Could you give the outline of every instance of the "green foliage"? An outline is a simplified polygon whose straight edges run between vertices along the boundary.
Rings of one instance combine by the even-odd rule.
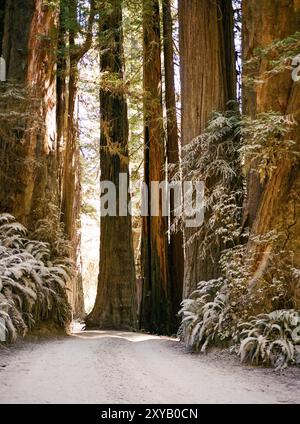
[[[299,286],[300,280],[299,270],[294,265],[294,253],[279,246],[284,246],[287,235],[283,232],[270,231],[269,233],[255,237],[250,236],[249,241],[253,248],[249,250],[249,245],[238,245],[223,252],[220,262],[220,266],[222,273],[229,282],[229,300],[231,312],[234,321],[238,318],[245,320],[261,311],[268,313],[276,310],[291,309],[296,306],[293,293],[295,288]]]
[[[246,173],[250,168],[259,174],[262,181],[272,177],[275,169],[283,158],[298,160],[299,154],[292,138],[296,123],[293,116],[285,116],[272,112],[258,115],[255,119],[243,117],[234,109],[223,113],[214,113],[204,133],[195,139],[183,150],[182,170],[178,164],[175,168],[175,178],[180,180],[181,172],[183,180],[192,181],[205,181],[205,202],[206,208],[205,225],[188,240],[190,244],[195,238],[200,245],[202,260],[210,254],[210,247],[217,240],[221,250],[220,269],[223,277],[218,280],[200,283],[197,290],[187,299],[183,301],[180,313],[182,320],[179,332],[180,337],[187,347],[197,351],[205,352],[210,345],[234,344],[234,349],[243,361],[273,366],[277,369],[299,362],[299,311],[291,310],[294,306],[291,294],[294,286],[298,286],[300,273],[293,265],[293,252],[285,251],[286,239],[285,223],[268,233],[253,237],[246,228],[241,227],[242,201],[247,192],[241,171],[242,164],[246,164]],[[269,315],[255,316],[258,311],[266,311]],[[246,244],[249,240],[252,250]]]
[[[229,334],[224,331],[227,313],[228,295],[228,281],[221,279],[198,283],[198,289],[192,293],[190,297],[182,302],[182,308],[179,313],[182,317],[182,321],[178,333],[179,337],[183,341],[187,347],[197,351],[205,352],[210,345],[215,344],[219,344],[227,338]]]
[[[200,283],[197,290],[187,299],[182,302],[182,308],[179,313],[182,319],[178,334],[180,338],[185,344],[187,348],[205,353],[210,346],[219,346],[232,344],[232,350],[240,357],[242,362],[249,362],[256,365],[272,366],[277,370],[283,369],[290,365],[296,364],[300,365],[300,331],[300,312],[295,310],[277,310],[270,313],[251,317],[243,322],[238,322],[238,317],[235,313],[235,304],[231,301],[229,281],[221,279]]]
[[[97,213],[98,213],[96,208],[92,205],[86,202],[83,202],[82,204],[81,211],[82,213],[87,215],[97,220]]]
[[[243,200],[246,194],[242,168],[244,163],[245,174],[250,168],[258,173],[262,181],[271,178],[278,165],[283,158],[290,158],[295,161],[299,161],[299,151],[293,139],[293,131],[297,125],[294,117],[290,115],[282,115],[272,111],[258,115],[255,119],[241,116],[235,105],[231,104],[232,108],[224,112],[214,112],[205,131],[183,148],[182,163],[169,167],[174,179],[188,181],[203,181],[205,185],[205,224],[186,241],[191,244],[196,238],[200,243],[200,253],[203,259],[209,254],[210,247],[216,239],[224,252],[229,247],[233,247],[239,243],[243,235],[245,241],[248,237],[241,232],[242,210]],[[184,220],[177,219],[173,228],[184,228]]]
[[[271,43],[265,48],[259,48],[255,49],[253,56],[244,66],[248,68],[250,73],[250,69],[257,69],[257,66],[263,61],[268,61],[268,66],[261,76],[261,80],[257,80],[254,78],[243,78],[245,84],[249,85],[254,83],[262,83],[266,79],[271,77],[276,74],[282,73],[283,71],[292,69],[291,62],[300,52],[300,32],[292,34],[284,39],[275,41]]]
[[[143,178],[142,173],[143,158],[144,154],[143,137],[143,38],[142,23],[143,15],[142,10],[143,6],[141,2],[136,0],[125,0],[123,3],[123,19],[124,41],[125,65],[125,76],[127,92],[128,104],[129,134],[129,148],[130,162],[131,182],[138,182]]]
[[[191,243],[196,239],[200,248],[200,253],[202,260],[210,254],[211,249],[216,242],[223,252],[231,252],[239,242],[241,231],[242,206],[244,193],[240,151],[242,145],[241,138],[242,118],[235,104],[230,104],[231,109],[223,113],[215,112],[212,117],[205,132],[191,142],[188,146],[184,148],[181,166],[176,165],[175,169],[171,168],[175,179],[182,179],[186,181],[203,181],[205,185],[205,224],[188,239],[186,243]],[[227,342],[230,338],[231,333],[230,322],[229,287],[230,281],[226,277],[219,280],[215,280],[200,283],[197,290],[188,299],[183,301],[181,312],[182,319],[179,334],[188,347],[198,350],[205,351],[209,345]]]
[[[300,364],[299,349],[295,346],[300,345],[300,315],[299,311],[291,310],[279,310],[268,314],[260,315],[256,317],[251,317],[249,321],[240,323],[234,336],[235,350],[238,354],[243,362],[250,362],[257,365],[261,364],[274,366],[277,370],[285,368],[291,364]]]
[[[236,245],[239,240],[243,198],[243,182],[240,153],[241,145],[241,133],[242,119],[236,105],[232,103],[232,109],[222,113],[215,111],[204,133],[189,143],[183,150],[182,164],[169,167],[175,178],[179,180],[182,176],[183,181],[203,181],[205,185],[205,223],[186,243],[191,243],[197,238],[200,242],[200,248],[202,259],[209,254],[211,245],[218,240],[219,245],[225,247]],[[175,222],[177,226],[184,227],[184,220]]]
[[[64,327],[71,321],[71,313],[66,294],[66,286],[72,275],[72,269],[68,261],[63,258],[59,259],[51,259],[51,252],[47,243],[27,238],[27,229],[17,222],[14,217],[8,214],[0,214],[0,317],[4,319],[8,340],[12,342],[19,336],[25,336],[29,330],[33,328],[42,321],[52,322],[59,327]]]
[[[21,144],[28,132],[40,130],[43,126],[40,113],[41,107],[41,101],[36,94],[34,89],[12,82],[8,81],[4,84],[0,84],[0,137],[4,140],[10,140],[10,143],[15,141]]]
[[[100,145],[99,141],[100,133],[99,88],[99,77],[95,77],[99,72],[99,59],[96,51],[92,49],[89,51],[81,62],[79,89],[79,95],[81,111],[79,118],[79,140],[81,153],[80,160],[81,173],[82,195],[82,212],[100,221],[99,217],[100,201]]]
[[[291,132],[298,124],[291,115],[284,116],[274,112],[270,111],[271,112],[259,114],[255,120],[247,117],[243,118],[242,133],[244,143],[240,150],[241,154],[245,156],[247,166],[257,170],[262,181],[271,177],[279,162],[288,155],[292,155],[296,158],[299,157],[299,151],[296,150],[295,142],[289,139]]]
[[[99,84],[101,88],[104,92],[113,93],[115,97],[120,97],[122,98],[126,92],[126,86],[125,86],[123,78],[120,78],[120,76],[118,73],[114,73],[106,71],[108,72],[102,72],[101,77],[100,84]]]
[[[42,240],[48,244],[50,250],[51,256],[55,258],[60,257],[68,257],[71,251],[71,244],[69,240],[67,240],[66,235],[64,229],[64,225],[61,221],[61,214],[59,208],[53,203],[49,200],[47,207],[47,211],[48,213],[46,217],[37,221],[35,227],[35,229],[32,233],[32,237],[36,240]],[[38,210],[33,211],[39,216],[41,216]]]
[[[59,10],[60,5],[61,1],[62,0],[43,0],[43,7],[46,7],[52,10]]]

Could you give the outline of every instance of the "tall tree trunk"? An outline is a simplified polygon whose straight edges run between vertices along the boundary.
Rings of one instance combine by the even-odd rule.
[[[5,111],[18,113],[16,122],[1,122],[0,141],[0,210],[12,213],[31,230],[35,228],[38,219],[52,219],[58,229],[60,224],[59,215],[55,212],[61,209],[67,237],[71,242],[70,256],[80,267],[79,252],[80,240],[78,227],[80,208],[79,151],[77,138],[75,110],[77,81],[77,63],[90,44],[91,36],[91,18],[89,22],[88,35],[82,52],[73,52],[72,68],[70,64],[71,60],[68,50],[69,42],[69,29],[66,15],[64,25],[60,24],[60,34],[58,38],[59,9],[61,5],[61,17],[74,3],[72,19],[77,21],[76,0],[63,0],[54,8],[40,0],[30,0],[25,3],[18,0],[7,0],[1,6],[0,13],[5,9],[4,22],[0,15],[0,30],[3,48],[2,52],[6,60],[8,82],[1,85],[1,93],[5,95],[0,100]],[[69,290],[69,298],[76,315],[84,315],[83,294],[79,271]],[[91,10],[95,1],[91,0]],[[60,60],[56,61],[58,51]]]
[[[4,28],[5,12],[5,5],[6,1],[3,0],[0,5],[0,57],[2,54],[2,45],[4,32]]]
[[[171,0],[163,0],[163,26],[164,48],[165,85],[165,92],[167,120],[167,156],[168,164],[178,164],[180,159],[179,150],[179,144],[177,120],[176,105],[175,77],[174,70],[173,24],[171,10]],[[183,295],[184,262],[183,239],[183,233],[179,231],[175,233],[171,232],[169,248],[169,262],[170,284],[172,307],[172,318],[176,321],[175,317],[179,310]],[[170,209],[171,213],[170,222],[171,227],[174,223],[174,213],[175,205],[173,192],[171,192],[170,199]]]
[[[166,180],[165,165],[165,152],[163,122],[162,95],[161,52],[159,0],[143,0],[144,68],[144,131],[145,157],[144,180],[148,187],[149,216],[143,218],[142,231],[142,252],[143,294],[140,324],[142,328],[155,333],[168,333],[170,329],[170,300],[168,274],[168,246],[167,233],[168,227],[167,218],[162,216],[161,204],[158,217],[151,216],[151,197],[152,193],[151,182],[155,181],[160,182]]]
[[[69,299],[72,306],[75,317],[83,318],[84,314],[84,298],[81,273],[80,236],[80,215],[81,197],[80,174],[80,156],[78,135],[77,114],[76,108],[77,102],[78,74],[78,63],[80,59],[76,50],[75,44],[77,21],[77,0],[65,0],[61,2],[59,43],[60,49],[60,59],[58,63],[57,90],[58,105],[57,110],[57,131],[59,143],[59,160],[60,168],[59,177],[61,193],[61,208],[62,220],[67,239],[70,241],[70,257],[76,264],[76,273],[72,282],[69,293]]]
[[[100,61],[103,80],[101,84],[100,93],[101,122],[100,155],[101,181],[109,181],[115,184],[117,191],[117,215],[119,212],[120,199],[119,194],[119,177],[120,173],[126,174],[129,181],[128,127],[127,104],[124,83],[124,62],[122,16],[122,0],[109,0],[102,4],[102,17],[100,25]],[[87,326],[105,329],[133,329],[137,327],[136,281],[134,259],[131,216],[101,216],[100,267],[97,295],[95,305],[91,313],[87,318]],[[128,192],[127,202],[130,198]]]
[[[182,146],[186,145],[202,133],[205,129],[213,111],[221,111],[226,109],[229,100],[234,100],[236,90],[235,83],[236,79],[233,28],[233,16],[231,0],[179,0],[180,47],[181,65],[182,100]],[[185,254],[184,297],[188,297],[200,281],[213,279],[220,276],[219,263],[221,249],[217,242],[211,246],[205,258],[201,259],[199,249],[201,240],[197,239],[186,247]],[[186,232],[186,240],[194,234],[195,230],[189,228]]]
[[[6,111],[10,110],[21,113],[17,123],[2,122],[0,146],[1,157],[0,200],[0,209],[11,213],[32,230],[37,220],[49,216],[49,202],[58,205],[57,163],[57,145],[55,124],[56,104],[56,83],[55,74],[57,43],[56,30],[58,16],[57,11],[44,5],[42,0],[24,2],[17,0],[6,0],[5,16],[3,32],[3,55],[6,60],[8,82],[1,85],[2,94],[7,97],[3,106]],[[19,98],[14,93],[25,90],[27,94]]]
[[[247,63],[258,50],[265,49],[278,40],[285,39],[299,30],[300,20],[300,5],[299,0],[286,1],[282,0],[275,1],[265,0],[258,2],[254,0],[243,1],[243,53],[246,64],[244,71],[245,77],[263,81],[263,83],[246,86],[244,92],[244,112],[254,119],[259,113],[273,111],[285,115],[291,114],[297,120],[297,124],[287,137],[295,142],[295,150],[300,151],[300,88],[299,84],[293,81],[290,70],[286,69],[281,72],[265,75],[271,66],[272,57],[266,56],[261,58],[254,67]],[[254,290],[259,289],[259,283],[267,274],[275,253],[292,251],[293,260],[276,265],[285,273],[293,267],[300,269],[300,200],[299,196],[300,184],[300,170],[299,161],[289,154],[279,156],[274,145],[274,153],[276,161],[276,167],[270,178],[266,177],[261,184],[255,163],[247,164],[250,168],[248,176],[248,200],[245,212],[247,222],[251,227],[251,236],[255,237],[266,235],[272,231],[282,235],[278,241],[259,244],[250,241],[248,245],[248,255],[254,259],[253,267],[250,271],[250,287]],[[300,280],[290,280],[290,295],[294,300],[296,307],[300,306]],[[258,309],[272,308],[270,299],[264,298]]]

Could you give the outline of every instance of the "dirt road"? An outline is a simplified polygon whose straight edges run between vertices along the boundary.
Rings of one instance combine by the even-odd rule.
[[[226,353],[217,351],[206,356],[187,354],[177,340],[139,334],[111,332],[79,332],[70,337],[56,339],[39,342],[27,342],[16,348],[0,351],[0,403],[151,403],[300,403],[300,369],[287,370],[284,374],[278,374],[271,370],[261,369],[240,365],[238,360]]]

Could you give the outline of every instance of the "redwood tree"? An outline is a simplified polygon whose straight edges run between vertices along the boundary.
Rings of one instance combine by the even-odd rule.
[[[109,181],[115,184],[117,191],[117,216],[101,216],[100,248],[100,268],[97,295],[95,305],[91,313],[87,318],[87,326],[105,329],[135,329],[137,325],[136,281],[133,246],[131,216],[119,216],[119,173],[126,174],[129,181],[128,128],[128,123],[126,95],[124,81],[124,62],[122,16],[122,0],[110,0],[101,3],[101,15],[99,32],[100,59],[102,78],[100,93],[101,124],[100,157],[101,181]],[[129,194],[127,193],[127,201],[130,201]]]
[[[0,209],[14,214],[17,219],[32,229],[38,219],[46,217],[49,213],[48,202],[58,205],[57,160],[57,146],[55,122],[56,114],[56,82],[55,73],[57,42],[55,34],[58,23],[58,14],[57,9],[53,9],[44,5],[42,0],[23,2],[15,0],[6,0],[5,5],[5,11],[2,46],[2,52],[7,64],[7,76],[8,82],[1,85],[2,97],[4,95],[3,112],[20,114],[16,122],[10,121],[8,116],[4,113],[1,118],[0,153],[1,172],[0,177]]]
[[[186,145],[204,132],[213,111],[225,111],[228,101],[235,99],[235,83],[236,79],[233,28],[233,14],[231,0],[225,0],[209,1],[205,0],[179,0],[180,50],[181,63],[182,117],[182,146]],[[201,258],[199,250],[201,239],[195,239],[185,248],[184,298],[188,297],[200,281],[213,279],[220,276],[219,263],[221,248],[216,238],[207,250],[205,258]],[[185,232],[186,241],[192,237],[196,230],[189,229]],[[208,217],[206,215],[204,226]]]
[[[254,292],[262,288],[261,284],[271,281],[276,275],[272,269],[275,259],[277,271],[284,272],[290,299],[299,307],[300,303],[300,281],[291,271],[300,267],[300,202],[299,198],[300,180],[299,157],[291,152],[278,149],[288,139],[295,143],[292,150],[298,152],[300,148],[300,129],[299,125],[300,113],[300,85],[292,79],[291,70],[285,66],[272,73],[275,59],[280,63],[280,46],[275,47],[278,40],[288,40],[299,30],[300,20],[299,1],[269,0],[256,1],[250,0],[243,2],[243,48],[245,85],[244,90],[244,113],[253,119],[260,119],[260,114],[274,112],[282,116],[288,116],[287,121],[294,121],[287,135],[276,134],[276,128],[272,129],[273,135],[272,156],[265,156],[267,161],[267,173],[259,172],[257,160],[246,160],[248,172],[248,196],[245,212],[245,223],[251,227],[251,240],[247,247],[247,254],[253,262],[250,269],[249,286]],[[270,291],[260,297],[261,302],[256,307],[258,312],[272,308]],[[264,243],[257,243],[257,237],[266,239]],[[279,260],[279,252],[286,256]],[[270,234],[279,236],[270,238]],[[259,51],[266,53],[259,55]],[[257,85],[254,81],[261,81]]]
[[[0,18],[2,52],[7,64],[7,83],[1,84],[1,113],[0,150],[0,210],[11,213],[31,230],[35,230],[39,220],[49,221],[54,226],[48,229],[45,240],[56,243],[60,235],[70,242],[70,251],[65,253],[77,263],[80,239],[78,226],[80,210],[79,152],[75,111],[77,79],[77,63],[91,44],[93,13],[93,0],[91,0],[91,14],[88,22],[86,40],[80,48],[74,44],[77,33],[77,0],[62,0],[54,4],[40,0],[26,2],[15,0],[8,0],[1,3]],[[69,291],[69,298],[76,316],[82,316],[84,312],[82,287],[79,272],[70,284]],[[65,230],[61,232],[61,220]]]
[[[162,216],[161,203],[159,207],[159,216],[151,216],[151,199],[152,195],[151,182],[156,181],[160,182],[166,180],[165,165],[165,149],[163,125],[162,90],[160,14],[158,0],[143,0],[143,44],[144,66],[143,76],[144,82],[144,153],[145,157],[144,174],[144,180],[148,188],[148,195],[149,215],[143,218],[142,231],[142,262],[143,284],[143,294],[141,314],[141,328],[157,333],[168,333],[170,328],[170,301],[168,270],[168,244],[167,235],[168,225],[167,218]]]
[[[173,29],[173,23],[171,9],[171,0],[163,0],[163,35],[164,57],[165,81],[165,95],[167,122],[167,157],[168,165],[173,165],[178,164],[180,159],[179,150],[179,142],[177,121],[176,100],[174,64]],[[170,285],[172,308],[172,319],[176,322],[175,317],[179,310],[182,299],[183,293],[184,261],[183,242],[183,234],[181,230],[177,232],[171,232],[169,246],[169,263]],[[174,214],[175,204],[173,191],[170,192],[170,225],[174,225]]]
[[[78,67],[80,61],[86,52],[91,48],[93,36],[93,27],[96,10],[95,0],[89,0],[89,14],[85,31],[85,37],[83,43],[78,46],[77,41],[80,25],[78,21],[78,0],[60,0],[60,25],[58,49],[57,96],[57,130],[59,165],[59,180],[61,200],[61,217],[66,235],[70,243],[70,256],[77,266],[77,270],[69,296],[76,317],[84,317],[84,297],[82,285],[80,245],[81,241],[80,232],[81,195],[80,172],[80,153],[77,110],[76,111],[79,72]]]

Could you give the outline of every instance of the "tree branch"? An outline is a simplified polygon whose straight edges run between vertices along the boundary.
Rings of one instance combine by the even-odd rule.
[[[91,0],[90,5],[90,11],[87,28],[87,32],[85,40],[81,47],[77,48],[71,53],[70,57],[71,61],[75,62],[79,62],[79,61],[88,51],[91,48],[93,39],[93,25],[95,20],[95,16],[97,12],[96,1],[97,0]]]

